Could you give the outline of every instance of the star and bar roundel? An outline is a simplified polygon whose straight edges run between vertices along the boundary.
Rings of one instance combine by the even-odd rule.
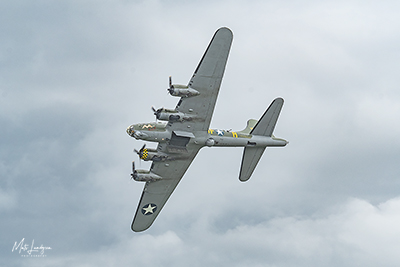
[[[157,206],[156,205],[152,203],[147,203],[149,204],[144,205],[141,210],[142,214],[147,215],[151,215],[157,210]]]

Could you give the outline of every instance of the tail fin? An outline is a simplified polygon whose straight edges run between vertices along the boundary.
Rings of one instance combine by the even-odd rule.
[[[262,116],[258,122],[250,133],[250,134],[257,135],[261,135],[271,137],[275,127],[277,121],[284,102],[285,101],[281,98],[276,98],[271,104]]]
[[[247,121],[247,125],[245,129],[241,131],[236,132],[238,133],[245,134],[250,134],[250,133],[253,129],[255,125],[256,125],[258,121],[254,119],[250,119]]]
[[[249,134],[267,136],[271,137],[275,127],[278,118],[283,105],[284,100],[281,98],[276,98],[271,104],[254,127]],[[239,180],[243,182],[248,180],[251,176],[261,157],[266,147],[249,147],[244,148],[242,160],[241,169],[239,175]]]

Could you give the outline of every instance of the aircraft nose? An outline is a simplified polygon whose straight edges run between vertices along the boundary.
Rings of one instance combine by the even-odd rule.
[[[126,131],[129,136],[133,136],[134,133],[133,126],[129,126],[126,130]]]

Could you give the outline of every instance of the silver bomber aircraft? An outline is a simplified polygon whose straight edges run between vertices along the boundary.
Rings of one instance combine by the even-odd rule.
[[[172,84],[170,76],[170,85],[167,89],[172,96],[181,97],[175,109],[153,109],[157,122],[134,124],[127,128],[127,134],[136,139],[158,143],[157,149],[148,148],[144,145],[139,151],[135,150],[141,159],[147,161],[153,161],[150,170],[143,170],[135,169],[135,165],[132,161],[133,172],[131,175],[134,180],[146,182],[131,227],[133,231],[138,232],[146,230],[151,226],[200,149],[205,146],[211,147],[215,146],[230,147],[244,147],[239,179],[244,182],[250,178],[266,147],[271,146],[284,146],[288,143],[286,140],[274,137],[273,132],[284,101],[281,97],[275,99],[258,121],[253,119],[248,120],[246,128],[240,132],[209,129],[209,127],[228,57],[233,37],[231,30],[227,28],[220,28],[215,33],[187,86]]]

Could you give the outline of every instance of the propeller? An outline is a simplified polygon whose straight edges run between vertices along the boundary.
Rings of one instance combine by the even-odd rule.
[[[134,148],[134,152],[138,154],[140,160],[141,158],[142,160],[143,154],[143,150],[145,149],[146,145],[145,143],[139,151],[135,149]]]
[[[167,89],[171,95],[173,94],[174,90],[174,86],[172,84],[172,78],[173,77],[169,76],[169,88]]]
[[[132,161],[132,170],[131,179],[134,179],[135,173],[135,163],[136,162]]]
[[[153,105],[151,108],[155,116],[157,117],[160,112],[161,112],[162,108],[156,109],[155,109]]]
[[[151,108],[153,112],[156,117],[156,123],[158,119],[158,114],[156,109],[155,109],[153,105]]]
[[[157,120],[160,119],[160,113],[162,112],[163,108],[160,108],[156,110],[153,105],[151,108],[153,112],[156,117]]]

